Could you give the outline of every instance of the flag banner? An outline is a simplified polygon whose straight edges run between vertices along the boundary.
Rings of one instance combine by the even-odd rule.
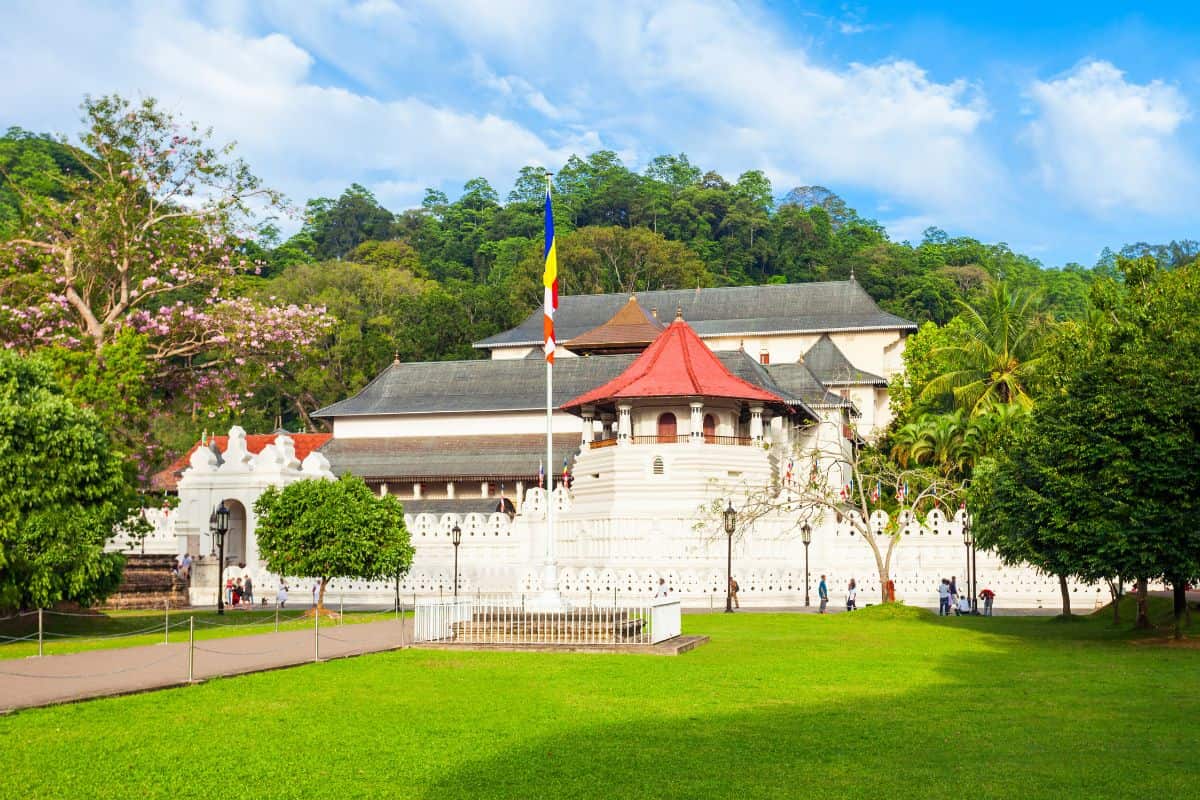
[[[548,184],[545,199],[545,249],[544,253],[545,269],[543,277],[544,293],[544,348],[546,360],[553,364],[556,347],[554,325],[554,317],[558,304],[558,279],[551,192]]]
[[[544,483],[544,467],[543,463],[539,459],[538,478],[538,487],[543,489]]]

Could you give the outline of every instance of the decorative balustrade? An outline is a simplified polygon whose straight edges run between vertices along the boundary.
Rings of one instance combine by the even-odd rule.
[[[681,635],[680,601],[673,599],[661,599],[633,604],[594,604],[561,610],[539,610],[523,596],[501,595],[468,597],[445,601],[421,601],[417,603],[414,624],[414,641],[472,644],[535,645],[651,645]]]

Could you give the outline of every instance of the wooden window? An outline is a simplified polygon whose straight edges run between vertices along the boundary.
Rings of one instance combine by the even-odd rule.
[[[657,422],[657,434],[659,443],[675,443],[677,434],[677,421],[676,416],[672,413],[668,412],[660,415]]]
[[[717,421],[714,415],[710,414],[705,414],[703,421],[703,434],[706,442],[714,442],[716,435]]]

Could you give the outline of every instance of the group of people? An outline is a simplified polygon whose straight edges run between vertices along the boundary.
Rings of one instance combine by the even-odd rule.
[[[251,576],[247,575],[235,579],[231,577],[226,579],[225,587],[225,600],[226,604],[236,607],[240,605],[250,606],[254,603],[253,584]]]
[[[982,612],[976,612],[972,607],[972,600],[968,594],[959,592],[956,576],[951,576],[950,580],[943,578],[938,588],[939,602],[939,616],[962,615],[969,615],[973,613],[981,613],[985,616],[992,616],[995,593],[988,587],[979,592],[979,597],[984,603]]]

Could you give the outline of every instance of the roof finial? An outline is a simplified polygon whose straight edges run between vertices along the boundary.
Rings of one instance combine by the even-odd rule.
[[[677,306],[676,313],[676,320],[682,320],[683,318],[682,309],[681,305]]]
[[[659,307],[656,306],[652,307],[651,312],[652,316],[657,320],[658,318],[658,308]]]
[[[856,280],[853,266],[851,266],[850,271],[849,279],[851,282],[855,282]]]
[[[398,352],[394,353],[394,358],[392,364],[394,366],[399,366],[401,363],[399,357]]]

